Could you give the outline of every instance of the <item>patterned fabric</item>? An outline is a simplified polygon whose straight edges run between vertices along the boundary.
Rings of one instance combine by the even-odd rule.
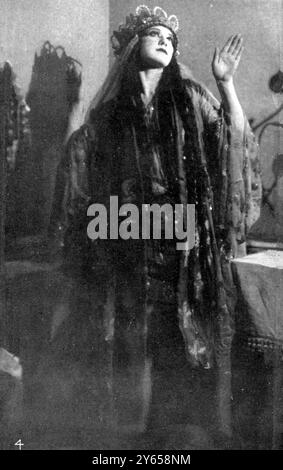
[[[196,204],[196,246],[189,252],[181,252],[179,262],[179,273],[176,291],[179,325],[185,341],[187,357],[193,365],[201,365],[208,368],[214,363],[220,365],[229,355],[233,332],[233,312],[235,296],[229,261],[243,249],[250,210],[250,171],[249,152],[254,152],[255,140],[247,124],[243,139],[229,122],[218,102],[198,83],[188,79],[184,82],[186,91],[185,116],[180,116],[172,93],[167,108],[169,127],[164,139],[164,154],[169,147],[173,151],[172,174],[176,176],[178,202]],[[122,252],[117,247],[117,242],[108,240],[89,241],[86,228],[90,220],[86,216],[87,207],[94,202],[104,204],[109,210],[109,196],[118,193],[120,164],[126,156],[131,156],[132,160],[127,158],[127,175],[135,171],[136,159],[139,155],[138,128],[128,109],[121,109],[117,98],[104,104],[95,115],[70,138],[65,156],[60,165],[50,232],[64,242],[64,271],[70,275],[88,277],[96,282],[99,310],[96,314],[105,317],[105,337],[112,339],[118,324],[115,288],[106,290],[104,285],[115,286],[121,274],[117,270],[117,258],[131,250],[131,240],[126,241]],[[131,283],[125,284],[125,301],[141,320],[138,329],[146,336],[148,266],[145,254],[145,243],[141,242],[138,249],[134,277],[140,288],[139,294],[135,300],[131,294]],[[118,266],[126,272],[129,267],[126,261]]]

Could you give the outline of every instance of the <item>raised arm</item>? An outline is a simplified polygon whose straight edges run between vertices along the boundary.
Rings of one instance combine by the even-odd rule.
[[[243,48],[243,41],[241,35],[238,34],[230,37],[222,49],[216,48],[214,54],[212,65],[212,69],[222,100],[223,106],[233,128],[239,131],[242,136],[244,132],[245,121],[243,111],[237,96],[234,84],[234,75],[239,65]]]

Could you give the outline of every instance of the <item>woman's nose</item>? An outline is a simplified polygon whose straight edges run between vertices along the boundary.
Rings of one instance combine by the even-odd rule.
[[[164,36],[162,35],[160,35],[159,38],[159,44],[165,44],[166,46],[166,41]]]

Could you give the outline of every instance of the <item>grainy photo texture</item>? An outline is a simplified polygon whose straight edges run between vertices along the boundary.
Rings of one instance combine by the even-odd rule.
[[[135,0],[0,0],[0,448],[4,450],[173,450],[282,449],[283,336],[283,0],[161,0],[144,5]]]

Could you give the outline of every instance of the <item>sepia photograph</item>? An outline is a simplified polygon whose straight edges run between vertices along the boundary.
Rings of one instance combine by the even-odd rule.
[[[94,465],[113,464],[126,467],[126,451],[139,451],[140,463],[190,464],[190,451],[214,451],[283,450],[283,0],[155,0],[140,4],[138,0],[0,0],[0,449],[17,451],[38,450],[92,450]],[[120,451],[112,462],[109,451]]]

